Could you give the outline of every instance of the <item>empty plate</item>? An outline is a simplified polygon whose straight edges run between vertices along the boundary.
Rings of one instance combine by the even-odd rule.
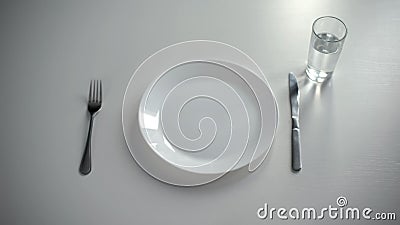
[[[174,185],[189,186],[205,184],[219,178],[227,172],[248,165],[250,172],[259,166],[267,153],[272,143],[277,123],[277,108],[275,99],[261,70],[246,54],[231,46],[223,43],[212,41],[190,41],[176,44],[160,50],[145,60],[133,74],[128,84],[124,97],[122,111],[122,121],[124,136],[128,147],[135,160],[148,174],[161,181]]]
[[[245,152],[250,153],[267,151],[275,130],[275,113],[274,100],[267,84],[256,75],[252,73],[240,73],[222,63],[207,61],[192,61],[177,65],[170,69],[155,80],[146,91],[142,98],[139,111],[139,124],[144,138],[155,153],[174,166],[196,173],[211,173],[218,174],[230,171],[234,168],[239,168],[250,162],[249,153],[246,160],[241,160]]]

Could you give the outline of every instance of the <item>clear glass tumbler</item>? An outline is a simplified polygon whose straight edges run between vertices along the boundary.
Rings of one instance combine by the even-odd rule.
[[[313,81],[318,82],[323,82],[331,77],[333,73],[343,46],[347,33],[347,29],[345,24],[339,19],[335,17],[329,16],[325,16],[319,18],[315,20],[312,26],[312,32],[311,36],[309,49],[308,60],[306,71],[308,78]]]

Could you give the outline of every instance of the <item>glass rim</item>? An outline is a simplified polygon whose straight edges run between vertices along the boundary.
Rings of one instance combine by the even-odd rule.
[[[313,24],[312,25],[312,31],[315,36],[319,39],[323,40],[327,42],[333,42],[333,43],[342,41],[346,38],[347,34],[347,27],[344,22],[340,19],[334,16],[321,16],[314,20]],[[319,34],[316,34],[314,27],[316,22],[321,19],[325,19],[323,18],[330,18],[335,19],[341,23],[344,27],[345,28],[345,32],[342,38],[341,38],[337,40],[328,40],[322,39],[317,35]]]

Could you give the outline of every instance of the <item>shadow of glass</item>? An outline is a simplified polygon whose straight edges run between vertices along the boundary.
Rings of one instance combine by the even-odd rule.
[[[336,120],[335,115],[334,86],[332,85],[333,79],[329,79],[321,83],[314,82],[309,79],[305,71],[298,76],[301,100],[300,101],[300,122],[302,131],[303,159],[303,163],[307,168],[307,159],[311,159],[324,158],[333,153],[335,151],[329,152],[335,149],[335,140],[334,133]]]

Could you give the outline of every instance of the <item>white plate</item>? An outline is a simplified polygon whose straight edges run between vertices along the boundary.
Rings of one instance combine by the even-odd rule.
[[[257,151],[256,158],[262,153],[267,151],[272,141],[275,129],[275,114],[274,99],[268,85],[256,75],[250,72],[240,73],[222,63],[206,61],[185,62],[170,69],[155,80],[146,91],[142,98],[139,111],[139,123],[143,136],[151,148],[161,157],[171,164],[194,173],[208,173],[221,174],[243,166],[249,164],[252,154]]]
[[[266,82],[265,78],[261,71],[252,59],[238,49],[223,43],[211,41],[190,41],[176,44],[163,49],[157,52],[148,58],[140,65],[131,78],[126,89],[123,102],[122,115],[122,122],[125,139],[128,147],[132,155],[138,164],[149,174],[155,178],[170,184],[186,186],[201,185],[212,181],[222,176],[225,172],[204,173],[201,171],[194,172],[172,164],[156,153],[143,137],[140,130],[140,126],[137,118],[141,99],[147,88],[161,75],[170,69],[184,62],[193,61],[211,61],[220,63],[226,69],[228,68],[241,74],[246,73],[250,73],[254,74]],[[250,158],[249,170],[254,170],[262,161],[265,157],[272,142],[272,140],[266,144],[264,149],[254,153],[250,152],[250,157],[243,163],[239,162],[237,165],[244,165],[248,164]],[[275,99],[271,93],[274,105],[270,107],[275,110],[275,120],[271,123],[277,125],[277,109]],[[241,159],[245,159],[247,150]],[[253,154],[257,157],[252,158]]]

